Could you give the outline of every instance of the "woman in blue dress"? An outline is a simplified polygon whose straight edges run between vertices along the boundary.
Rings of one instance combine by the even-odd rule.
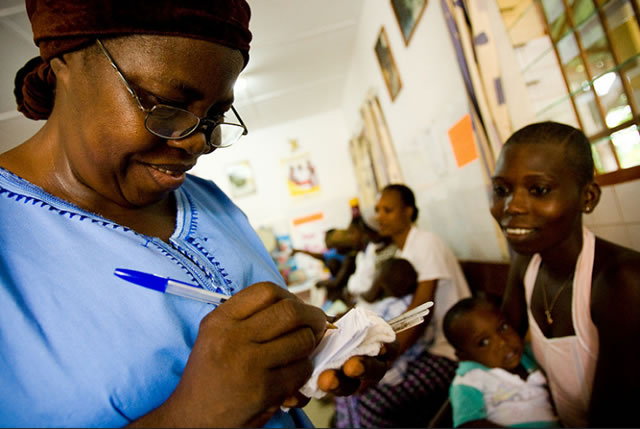
[[[0,156],[0,364],[0,426],[215,426],[232,427],[265,425],[272,427],[310,424],[298,407],[305,403],[296,393],[312,373],[311,353],[326,329],[326,315],[289,294],[270,257],[243,214],[214,183],[187,174],[201,156],[233,143],[247,131],[233,104],[235,80],[248,61],[250,9],[245,1],[147,2],[140,0],[95,2],[27,0],[27,10],[41,56],[29,62],[16,76],[17,108],[31,119],[47,119],[42,128],[29,140]],[[127,268],[169,277],[232,297],[219,307],[138,287],[113,276],[116,268]],[[330,386],[337,395],[353,392],[364,378],[379,378],[387,364],[384,358],[363,358],[358,377],[334,370]]]

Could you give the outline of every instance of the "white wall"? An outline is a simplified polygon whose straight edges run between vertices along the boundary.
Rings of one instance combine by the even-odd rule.
[[[489,213],[487,179],[479,160],[474,161],[461,168],[457,168],[447,131],[468,112],[466,92],[439,1],[429,1],[407,48],[389,2],[367,0],[364,6],[349,80],[345,92],[343,111],[351,134],[357,134],[362,126],[358,111],[370,88],[377,94],[384,112],[401,165],[405,183],[415,191],[421,213],[418,224],[437,233],[449,244],[460,259],[493,260],[507,260],[507,254],[503,239]],[[374,52],[374,47],[381,25],[385,28],[403,85],[396,100],[392,102],[384,83]]]
[[[603,187],[600,202],[592,213],[583,217],[584,224],[597,235],[611,242],[640,251],[640,199],[636,196],[640,195],[640,179],[629,182]]]
[[[215,181],[247,215],[254,228],[273,227],[277,235],[290,233],[290,223],[293,219],[323,211],[324,220],[317,223],[320,234],[330,227],[346,227],[350,219],[349,200],[357,195],[357,186],[349,153],[345,149],[349,137],[341,111],[336,110],[248,133],[233,147],[217,150],[212,154],[200,159],[193,171],[196,175]],[[290,197],[287,185],[287,172],[280,160],[309,152],[319,178],[320,192],[304,196]],[[226,167],[234,162],[248,160],[254,172],[257,188],[256,194],[234,198],[231,193],[231,187],[226,174]],[[291,151],[290,139],[297,139],[299,146],[297,150]]]

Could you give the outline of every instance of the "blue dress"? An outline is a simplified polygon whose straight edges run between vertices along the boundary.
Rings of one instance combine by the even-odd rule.
[[[169,244],[157,238],[143,235],[46,193],[40,188],[0,167],[0,426],[17,427],[70,427],[123,426],[161,405],[176,388],[196,338],[200,321],[214,306],[175,296],[162,294],[121,280],[113,274],[115,268],[128,268],[170,277],[220,293],[232,294],[256,282],[269,281],[285,286],[272,260],[244,215],[214,183],[189,175],[182,187],[174,192],[177,208],[176,227]],[[288,413],[278,412],[266,426],[281,427],[311,424],[299,409]]]

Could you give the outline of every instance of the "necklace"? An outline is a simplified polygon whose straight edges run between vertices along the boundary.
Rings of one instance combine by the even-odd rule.
[[[551,312],[558,299],[560,295],[566,287],[570,284],[573,278],[573,274],[563,282],[563,284],[556,293],[552,300],[550,304],[548,304],[546,289],[546,282],[541,285],[542,287],[543,300],[545,309],[545,313],[548,325],[553,325],[553,320],[551,316]]]

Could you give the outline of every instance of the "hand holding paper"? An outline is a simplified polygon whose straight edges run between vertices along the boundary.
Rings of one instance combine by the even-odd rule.
[[[377,356],[383,344],[393,342],[396,338],[396,333],[414,326],[422,322],[433,303],[428,302],[387,322],[372,311],[360,308],[352,309],[336,322],[338,329],[327,331],[325,335],[311,356],[313,361],[314,369],[311,377],[299,391],[307,397],[322,398],[326,393],[318,388],[317,382],[320,374],[328,369],[340,369],[350,357],[359,355],[366,356]]]

